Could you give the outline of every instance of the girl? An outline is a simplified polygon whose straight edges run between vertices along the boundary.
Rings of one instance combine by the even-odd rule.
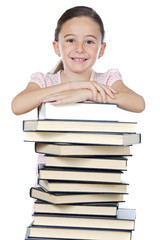
[[[88,7],[80,6],[79,7],[75,7],[68,10],[62,15],[58,22],[55,32],[55,38],[53,45],[56,54],[62,59],[60,63],[54,71],[47,74],[39,73],[35,73],[31,75],[31,78],[26,88],[13,99],[12,104],[12,111],[17,115],[25,113],[39,106],[42,102],[53,101],[53,104],[60,104],[87,101],[87,100],[96,102],[115,103],[121,108],[129,111],[138,112],[142,112],[145,107],[144,99],[140,96],[124,85],[121,75],[117,69],[112,69],[104,73],[96,73],[92,68],[97,59],[102,57],[105,51],[106,44],[104,41],[104,35],[105,35],[103,23],[98,14],[92,9]]]

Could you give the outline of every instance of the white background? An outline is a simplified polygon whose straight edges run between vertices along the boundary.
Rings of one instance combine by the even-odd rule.
[[[0,190],[1,226],[1,235],[4,239],[13,239],[20,240],[24,239],[26,228],[32,221],[31,215],[32,213],[33,201],[29,196],[29,188],[34,185],[36,178],[35,169],[37,156],[34,152],[34,144],[23,142],[24,136],[22,130],[22,121],[26,119],[36,119],[36,110],[28,114],[21,116],[15,116],[11,111],[10,105],[12,98],[26,86],[31,74],[38,71],[45,73],[52,69],[59,59],[55,55],[52,47],[52,43],[57,20],[66,9],[78,5],[85,5],[93,7],[100,15],[103,19],[106,31],[106,37],[107,47],[105,55],[102,59],[98,61],[94,68],[97,72],[106,71],[110,68],[118,68],[122,74],[125,84],[142,95],[146,101],[146,110],[141,114],[133,114],[133,119],[138,121],[137,131],[142,133],[142,144],[138,145],[132,147],[132,151],[133,157],[128,159],[128,171],[124,175],[124,179],[130,183],[129,192],[124,207],[135,208],[137,211],[136,230],[133,234],[133,240],[144,239],[160,239],[159,228],[159,203],[160,199],[159,188],[159,118],[159,86],[160,72],[159,68],[160,58],[160,41],[159,26],[160,22],[159,7],[159,1],[154,0],[150,1],[136,0],[132,1],[124,0],[107,0],[103,1],[91,0],[61,0],[57,1],[51,0],[33,0],[23,1],[17,0],[11,1],[7,0],[0,3],[0,47],[1,69],[0,73],[1,81],[0,93],[1,99],[0,103],[1,105],[1,161],[0,182],[1,186]]]

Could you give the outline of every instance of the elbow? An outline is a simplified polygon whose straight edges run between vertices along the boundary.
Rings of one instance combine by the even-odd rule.
[[[136,112],[138,113],[142,113],[145,109],[145,101],[143,97],[141,96],[139,96],[139,100],[137,106],[137,111]]]
[[[20,112],[15,99],[13,99],[11,103],[11,108],[12,112],[16,115],[20,115],[23,113]]]

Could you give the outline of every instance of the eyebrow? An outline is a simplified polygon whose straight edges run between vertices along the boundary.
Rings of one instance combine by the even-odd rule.
[[[91,37],[97,40],[97,37],[93,35],[92,35],[88,34],[90,35],[85,35],[85,37]],[[66,34],[64,37],[64,38],[72,36],[77,36],[74,34]]]

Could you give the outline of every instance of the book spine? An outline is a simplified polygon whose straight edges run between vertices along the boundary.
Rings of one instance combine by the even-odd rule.
[[[32,191],[33,187],[31,187],[29,193],[29,195],[32,199]]]
[[[139,135],[139,143],[141,143],[142,139],[142,137],[140,133]]]
[[[35,152],[38,153],[37,150],[37,143],[35,141],[34,149],[35,147]]]
[[[25,123],[24,119],[22,123],[22,130],[25,131],[24,127]]]

